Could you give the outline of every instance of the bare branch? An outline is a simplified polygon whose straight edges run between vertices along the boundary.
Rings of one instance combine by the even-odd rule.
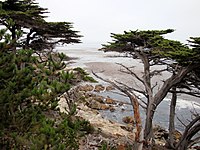
[[[167,69],[163,69],[161,70],[155,70],[151,72],[150,73],[150,77],[152,77],[156,75],[161,75],[162,72],[167,71]]]
[[[151,90],[153,91],[154,88],[158,86],[158,82],[157,82],[152,86]]]
[[[132,90],[141,94],[145,96],[146,97],[145,91],[139,90],[135,88],[127,86],[127,85],[121,82],[115,80],[115,82],[125,87],[126,87],[127,90]]]
[[[121,87],[115,83],[116,82],[118,81],[113,82],[109,80],[103,78],[99,76],[94,72],[92,70],[93,75],[98,78],[105,82],[112,84],[113,86],[119,90],[124,93],[130,98],[130,96],[131,94],[135,96],[135,97],[139,97],[137,95],[132,92],[131,91],[132,88],[131,88],[126,85]],[[141,107],[145,109],[147,108],[141,104],[140,105]],[[144,101],[140,100],[146,105],[147,105]],[[121,82],[117,83],[119,84]]]
[[[144,85],[144,81],[135,73],[131,70],[130,69],[130,68],[120,63],[115,63],[121,66],[127,70],[129,72],[126,72],[121,70],[121,72],[122,72],[132,75],[134,77]]]
[[[178,121],[184,126],[186,127],[187,125],[184,123],[183,122],[179,117],[177,117]]]
[[[178,94],[178,93],[190,95],[195,97],[200,98],[200,92],[192,91],[186,91],[180,90],[175,92]],[[171,94],[172,93],[174,92],[170,90]]]

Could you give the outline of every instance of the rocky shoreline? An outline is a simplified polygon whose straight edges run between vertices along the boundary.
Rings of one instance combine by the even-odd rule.
[[[98,84],[94,85],[90,84],[86,84],[84,85],[80,85],[72,90],[73,92],[70,93],[72,99],[76,99],[77,111],[76,116],[89,121],[94,128],[95,132],[92,134],[87,135],[82,139],[80,141],[80,149],[84,150],[89,149],[99,149],[102,144],[106,144],[106,146],[114,147],[120,150],[126,149],[134,143],[135,135],[136,130],[134,121],[133,116],[127,116],[123,117],[124,124],[117,123],[105,118],[101,115],[99,111],[105,110],[109,110],[114,113],[116,107],[120,107],[125,104],[117,100],[108,97],[104,97],[97,94],[98,93],[113,90],[115,89],[111,86],[105,86]],[[163,147],[165,143],[168,136],[168,132],[162,127],[156,125],[154,128],[155,138],[157,146]],[[68,105],[66,101],[65,96],[61,96],[59,104],[60,111],[67,113]],[[179,140],[181,136],[181,133],[177,131],[175,135],[175,139]]]

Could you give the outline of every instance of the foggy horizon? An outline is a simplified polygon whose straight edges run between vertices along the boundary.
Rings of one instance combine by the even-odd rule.
[[[189,37],[200,36],[200,22],[198,14],[200,14],[200,9],[197,8],[200,6],[200,0],[194,0],[190,1],[186,0],[170,0],[166,1],[152,0],[153,1],[143,0],[139,1],[129,0],[122,1],[118,0],[83,0],[85,1],[77,0],[53,0],[49,1],[41,0],[37,0],[37,1],[41,7],[48,8],[49,13],[46,15],[50,16],[46,19],[49,21],[65,21],[73,23],[74,30],[80,31],[79,35],[83,35],[82,39],[81,37],[82,44],[75,44],[75,48],[76,47],[87,45],[93,45],[98,48],[103,44],[111,41],[110,33],[123,33],[124,31],[135,30],[154,30],[175,29],[174,33],[172,33],[166,36],[167,38],[180,41],[186,44]]]

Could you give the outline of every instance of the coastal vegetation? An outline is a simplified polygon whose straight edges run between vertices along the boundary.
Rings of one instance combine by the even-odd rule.
[[[77,31],[72,30],[72,24],[68,22],[48,22],[44,20],[47,9],[42,8],[32,0],[8,0],[0,3],[0,23],[1,27],[0,34],[0,114],[0,149],[71,149],[78,149],[78,138],[90,130],[90,126],[89,122],[75,117],[76,107],[73,102],[69,102],[69,109],[67,114],[61,113],[59,110],[58,105],[59,97],[63,94],[68,92],[74,85],[83,80],[92,80],[85,72],[79,68],[74,70],[68,68],[64,62],[68,58],[63,54],[53,52],[53,48],[57,44],[79,43],[80,36]]]
[[[171,29],[164,30],[130,31],[126,31],[122,34],[111,34],[113,41],[104,45],[101,50],[106,51],[113,51],[126,54],[125,57],[140,60],[143,67],[143,72],[141,76],[134,71],[134,66],[128,67],[123,64],[117,64],[123,68],[119,71],[132,76],[133,82],[140,84],[126,85],[123,81],[111,80],[107,80],[94,73],[99,78],[113,85],[108,88],[101,85],[76,86],[83,81],[97,82],[86,71],[79,67],[75,68],[69,68],[66,63],[69,59],[65,54],[54,52],[56,45],[63,45],[81,42],[79,32],[74,30],[72,22],[50,22],[46,21],[47,9],[41,7],[33,0],[6,0],[0,2],[0,115],[0,149],[4,150],[9,149],[31,149],[35,150],[40,149],[62,150],[67,149],[71,150],[80,148],[81,138],[94,130],[89,121],[85,120],[82,115],[77,116],[77,106],[75,101],[81,101],[87,111],[88,120],[92,118],[98,118],[92,120],[95,125],[100,120],[105,124],[109,124],[109,132],[114,131],[114,125],[116,125],[115,131],[119,131],[124,136],[123,128],[126,129],[126,136],[132,141],[125,147],[128,149],[152,149],[155,144],[155,139],[153,125],[153,120],[157,108],[167,95],[171,94],[171,98],[169,122],[169,131],[164,149],[185,150],[189,147],[199,142],[200,136],[197,134],[200,130],[200,117],[198,113],[194,111],[191,119],[188,124],[184,124],[185,128],[179,140],[175,139],[174,134],[176,130],[174,126],[176,102],[179,93],[188,95],[200,98],[200,37],[190,37],[188,46],[178,41],[166,39],[165,35],[175,31]],[[88,93],[88,91],[100,92],[106,90],[113,90],[113,86],[129,97],[134,113],[134,119],[130,117],[124,121],[131,120],[131,127],[103,120],[98,114],[88,107],[96,110],[105,109],[115,112],[115,108],[111,105],[117,105],[121,103],[108,97],[105,99],[92,93]],[[98,130],[95,134],[99,149],[117,149],[116,145],[109,145],[104,141],[111,139],[103,137]],[[151,81],[155,78],[166,73],[169,75],[160,83]],[[59,104],[62,97],[66,100],[67,107],[62,113]],[[145,109],[146,115],[143,129],[140,114],[140,108]],[[90,140],[92,147],[95,139],[90,135]],[[123,143],[118,145],[118,149],[125,149]],[[138,96],[138,93],[144,96],[145,100]],[[106,140],[99,139],[100,137]]]
[[[138,137],[138,144],[137,148],[142,147],[142,143],[150,149],[154,142],[153,127],[153,120],[155,112],[159,104],[161,103],[168,93],[172,92],[171,109],[170,113],[169,126],[169,130],[170,134],[168,142],[170,148],[183,150],[187,148],[191,143],[195,141],[193,138],[195,134],[197,134],[200,126],[199,121],[199,115],[195,113],[195,118],[186,127],[185,131],[181,140],[175,145],[172,134],[175,131],[174,126],[174,119],[177,93],[181,93],[188,94],[194,96],[199,97],[199,76],[198,71],[200,67],[199,57],[200,53],[199,49],[200,45],[199,40],[200,38],[196,38],[192,37],[189,41],[189,46],[183,44],[178,41],[171,40],[164,38],[164,35],[172,32],[175,30],[169,29],[166,30],[130,31],[123,34],[112,34],[113,41],[103,46],[102,50],[107,51],[115,51],[121,53],[127,53],[126,57],[130,57],[134,59],[140,59],[143,65],[143,75],[141,76],[137,75],[134,71],[134,65],[130,67],[127,67],[122,64],[118,64],[124,68],[120,71],[132,76],[134,81],[135,80],[140,83],[140,87],[136,84],[132,86],[125,85],[123,82],[117,81],[108,81],[116,87],[127,95],[130,99],[132,103],[134,109],[139,109],[138,103],[146,110],[146,116],[144,130],[144,135],[142,135],[141,128],[137,127],[137,131],[140,137],[144,136],[144,142]],[[162,84],[154,83],[153,84],[152,79],[165,72],[170,73],[169,77],[163,80]],[[137,117],[139,116],[139,111],[136,112],[138,113],[134,113],[137,125],[141,126],[141,119]],[[137,96],[136,92],[142,94],[146,99],[146,101],[142,100]]]

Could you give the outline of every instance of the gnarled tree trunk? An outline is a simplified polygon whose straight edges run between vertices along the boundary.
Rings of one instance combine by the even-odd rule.
[[[131,101],[133,107],[134,115],[134,116],[136,127],[135,140],[134,149],[141,150],[143,149],[143,138],[142,125],[139,109],[139,105],[138,101],[136,97],[132,95],[129,95],[129,97]]]
[[[170,147],[174,149],[175,148],[174,141],[175,143],[174,138],[174,137],[173,135],[175,131],[175,124],[174,126],[175,118],[175,111],[177,98],[176,87],[173,87],[172,90],[173,94],[172,92],[172,97],[170,106],[170,110],[169,123],[169,135],[167,143],[169,147]]]

